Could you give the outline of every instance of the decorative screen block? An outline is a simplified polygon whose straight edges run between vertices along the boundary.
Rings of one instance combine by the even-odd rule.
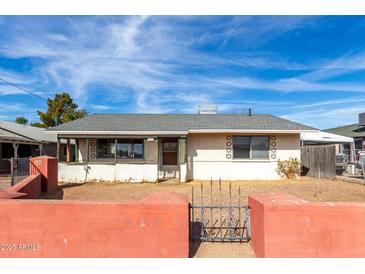
[[[276,140],[276,136],[270,136],[270,158],[272,159],[276,159],[277,157],[277,151],[276,147],[277,143]]]
[[[232,159],[232,136],[228,135],[227,137],[226,135],[226,159]]]
[[[91,139],[90,141],[89,139],[89,156],[90,160],[95,160],[96,158],[96,141],[95,139]]]

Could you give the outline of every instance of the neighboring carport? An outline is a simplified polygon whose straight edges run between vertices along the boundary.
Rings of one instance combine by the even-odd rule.
[[[40,148],[41,143],[5,130],[0,127],[0,174],[10,174],[10,158],[16,158],[31,157],[38,156],[40,153],[39,146]]]
[[[355,151],[353,138],[348,137],[331,133],[327,132],[319,131],[320,132],[302,133],[301,136],[301,140],[302,146],[309,145],[329,145],[333,144],[334,145],[347,144],[353,149],[349,150],[352,152],[349,158],[351,158],[348,160],[352,161],[356,158],[353,152]],[[337,152],[343,152],[339,150],[339,147],[337,147]]]

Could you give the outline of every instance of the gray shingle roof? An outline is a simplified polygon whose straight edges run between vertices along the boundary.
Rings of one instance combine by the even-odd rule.
[[[332,133],[344,136],[351,137],[365,137],[365,128],[364,126],[360,126],[359,128],[358,124],[349,124],[351,125],[339,126],[341,127],[332,128],[324,130],[326,132]]]
[[[257,114],[250,116],[242,114],[151,114],[94,114],[87,117],[66,123],[59,126],[47,129],[50,131],[75,131],[79,132],[84,131],[173,131],[204,130],[214,129],[221,130],[303,130],[315,130],[317,129],[291,121],[271,115],[261,114]]]
[[[10,122],[0,121],[0,128],[10,132],[9,134],[13,135],[14,137],[14,134],[18,135],[18,139],[27,139],[32,140],[38,142],[57,142],[57,137],[53,135],[47,134],[44,129],[36,127],[18,124],[13,122]]]
[[[11,132],[4,129],[0,127],[0,141],[5,141],[3,140],[10,141],[16,141],[31,142],[35,142],[34,140],[27,138],[17,134]]]

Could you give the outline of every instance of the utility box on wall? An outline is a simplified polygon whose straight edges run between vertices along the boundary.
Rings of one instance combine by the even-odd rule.
[[[39,157],[35,157],[30,159],[30,175],[36,174],[39,173],[42,175],[41,181],[41,185],[42,191],[49,192],[53,191],[54,190],[58,187],[58,162],[56,158],[47,156],[41,156]]]

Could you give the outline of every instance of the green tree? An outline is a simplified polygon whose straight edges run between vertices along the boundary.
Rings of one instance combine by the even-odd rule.
[[[31,122],[31,126],[36,127],[43,128],[47,127],[42,123],[36,122],[32,123]]]
[[[19,124],[26,125],[27,125],[28,121],[29,120],[22,116],[19,117],[16,117],[15,122]]]
[[[85,110],[79,110],[77,104],[73,102],[73,100],[68,93],[57,93],[53,99],[48,99],[47,102],[48,108],[46,112],[37,111],[38,114],[45,127],[51,127],[55,126],[74,120],[84,117],[88,114]]]

